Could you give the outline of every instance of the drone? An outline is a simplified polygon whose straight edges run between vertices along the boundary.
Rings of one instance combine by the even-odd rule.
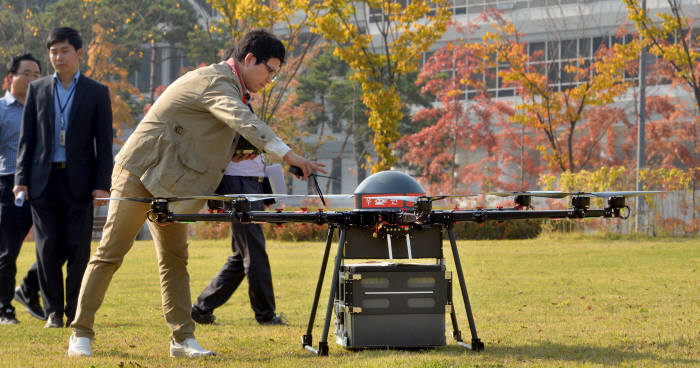
[[[302,222],[329,226],[325,247],[306,332],[301,338],[302,347],[320,356],[328,355],[328,338],[331,316],[336,315],[336,342],[348,349],[383,348],[423,348],[445,346],[445,313],[450,315],[453,337],[457,344],[469,350],[481,351],[485,346],[478,336],[455,237],[454,224],[458,222],[480,222],[525,219],[627,218],[631,212],[625,198],[661,192],[656,191],[579,192],[537,191],[490,192],[485,194],[500,197],[513,197],[514,207],[441,210],[433,209],[433,202],[450,197],[461,197],[452,195],[428,196],[423,188],[413,177],[398,171],[384,171],[369,176],[359,184],[352,195],[326,195],[325,199],[354,198],[354,209],[339,211],[318,210],[313,212],[265,211],[250,210],[252,202],[268,199],[310,198],[306,195],[236,194],[159,198],[111,198],[119,200],[132,200],[151,203],[147,218],[156,223],[211,221],[242,223],[277,223]],[[470,343],[464,342],[453,303],[452,273],[447,269],[442,247],[443,232],[447,233],[471,336]],[[338,243],[322,333],[317,347],[313,346],[312,333],[335,230],[339,230]],[[170,211],[169,203],[183,200],[208,200],[228,205],[218,207],[215,213],[180,214]],[[552,198],[570,198],[570,206],[565,209],[534,210],[531,203],[533,197]],[[601,208],[591,208],[591,198],[603,198],[607,203]],[[346,260],[372,260],[366,263],[346,264]],[[425,259],[434,259],[435,263],[414,263]],[[325,205],[324,197],[316,184],[318,195]]]

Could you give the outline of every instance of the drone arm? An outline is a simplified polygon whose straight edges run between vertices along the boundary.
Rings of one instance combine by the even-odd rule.
[[[239,216],[235,213],[212,213],[190,214],[175,214],[170,212],[152,221],[160,223],[181,222],[191,222],[206,221],[229,222],[241,222]]]
[[[479,210],[457,211],[445,211],[435,212],[430,216],[431,222],[436,223],[464,222],[468,221],[480,223],[487,221],[499,221],[519,219],[526,219],[547,218],[551,219],[564,218],[579,218],[602,217],[618,217],[619,213],[610,208],[602,209],[575,209],[557,210],[532,210],[528,211],[518,210],[505,210],[499,209],[493,210],[489,209]]]
[[[293,213],[289,212],[276,212],[254,211],[246,213],[249,221],[255,222],[283,223],[288,222],[300,222],[321,224],[332,223],[340,223],[335,219],[343,213],[328,213],[320,211],[316,212]]]

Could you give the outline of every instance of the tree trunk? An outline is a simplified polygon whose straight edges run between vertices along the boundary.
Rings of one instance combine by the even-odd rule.
[[[157,49],[156,45],[155,40],[151,40],[151,50],[150,67],[149,90],[149,94],[150,102],[152,103],[154,102],[155,86],[156,81],[155,77],[156,73]]]

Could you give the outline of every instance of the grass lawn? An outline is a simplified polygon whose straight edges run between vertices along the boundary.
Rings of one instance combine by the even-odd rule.
[[[197,339],[204,347],[217,351],[217,357],[197,360],[168,358],[168,330],[162,316],[156,258],[151,241],[137,242],[113,280],[105,301],[97,316],[93,358],[76,359],[65,356],[70,329],[42,329],[43,322],[33,318],[21,307],[16,307],[20,325],[0,327],[0,367],[211,367],[310,366],[357,367],[412,366],[418,367],[603,366],[700,366],[700,238],[672,238],[645,240],[613,240],[591,237],[571,236],[522,241],[460,241],[459,246],[478,333],[487,348],[477,354],[457,346],[448,335],[446,347],[414,351],[375,350],[354,352],[343,350],[330,335],[330,357],[317,357],[301,348],[300,336],[304,334],[323,251],[323,243],[292,243],[268,242],[278,311],[283,313],[290,325],[279,327],[261,327],[255,321],[249,305],[245,282],[229,302],[215,311],[219,326],[197,326]],[[190,248],[190,272],[193,299],[198,295],[230,254],[228,241],[192,241]],[[331,273],[328,271],[314,330],[314,347],[319,340]],[[25,243],[18,262],[18,278],[22,278],[34,258],[33,243]],[[455,297],[456,310],[465,340],[471,339],[461,298]],[[449,269],[454,271],[448,242],[444,247]],[[451,333],[451,325],[446,317],[446,330]],[[453,289],[457,296],[460,289],[455,284]]]

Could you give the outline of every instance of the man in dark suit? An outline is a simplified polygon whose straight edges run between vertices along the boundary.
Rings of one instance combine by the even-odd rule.
[[[79,64],[84,52],[80,35],[73,29],[65,27],[52,30],[46,43],[55,73],[30,84],[24,109],[13,192],[17,195],[24,190],[30,203],[35,230],[36,248],[39,267],[39,279],[47,320],[45,327],[63,327],[63,314],[69,323],[74,319],[82,276],[89,260],[94,198],[105,198],[109,196],[110,176],[113,164],[112,149],[112,113],[108,87],[80,74]],[[67,262],[67,273],[65,283],[65,306],[62,265]],[[94,205],[104,205],[106,201],[94,201]]]

